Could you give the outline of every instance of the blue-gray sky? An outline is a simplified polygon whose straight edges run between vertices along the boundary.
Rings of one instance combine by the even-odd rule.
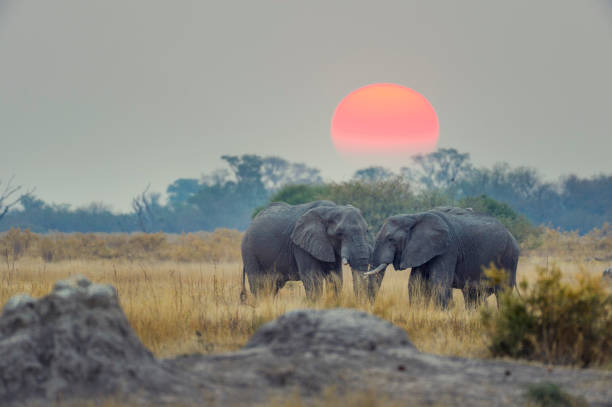
[[[536,167],[549,180],[570,173],[586,175],[612,171],[612,6],[609,0],[485,1],[237,1],[73,0],[36,1],[2,0],[0,10],[0,179],[10,176],[48,201],[78,205],[101,200],[120,210],[129,209],[130,199],[151,182],[153,190],[162,191],[176,177],[196,177],[222,165],[219,155],[250,153],[280,156],[319,167],[327,179],[347,179],[357,167],[378,163],[398,167],[409,162],[373,157],[366,160],[338,156],[329,137],[330,120],[337,103],[352,90],[374,82],[393,82],[415,89],[427,97],[437,111],[440,124],[439,146],[470,152],[476,165],[490,165],[497,161]]]

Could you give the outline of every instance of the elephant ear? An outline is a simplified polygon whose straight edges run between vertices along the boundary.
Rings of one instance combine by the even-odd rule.
[[[417,267],[425,263],[434,257],[443,253],[447,250],[450,245],[450,232],[446,224],[437,216],[431,213],[427,213],[420,216],[414,224],[411,229],[410,237],[405,240],[402,252],[400,265],[402,269]]]
[[[319,260],[326,262],[335,262],[335,257],[334,250],[327,236],[325,223],[320,212],[321,208],[313,208],[300,217],[297,221],[291,236],[292,241],[298,246],[306,251]]]

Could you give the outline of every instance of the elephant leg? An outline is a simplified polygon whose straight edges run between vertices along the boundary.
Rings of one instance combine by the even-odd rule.
[[[428,263],[430,272],[430,284],[435,304],[447,310],[452,299],[452,284],[455,271],[456,258],[452,257],[440,256]]]
[[[408,287],[409,297],[409,301],[411,305],[415,304],[416,300],[419,298],[423,298],[427,302],[431,298],[431,294],[430,277],[427,269],[423,266],[419,267],[416,267],[412,269],[409,279]]]
[[[323,285],[324,275],[323,268],[320,261],[316,260],[309,254],[300,250],[295,253],[296,262],[300,279],[303,283],[305,290],[307,299],[311,301],[316,301],[321,296]]]
[[[464,301],[466,309],[473,309],[479,307],[484,301],[486,297],[486,291],[478,287],[472,286],[466,286],[462,291],[464,297]]]
[[[382,283],[384,276],[385,272],[384,270],[373,276],[369,276],[367,281],[368,285],[367,290],[368,288],[368,298],[370,303],[374,303]]]
[[[301,277],[305,290],[307,299],[310,301],[315,301],[320,298],[322,292],[323,284],[323,278],[322,274],[312,270],[305,275]]]
[[[332,290],[335,297],[338,298],[342,290],[343,282],[343,275],[341,267],[339,269],[330,271],[327,277],[327,281]]]
[[[251,293],[257,297],[263,295],[276,295],[280,289],[284,286],[287,280],[281,274],[276,271],[276,267],[272,270],[266,270],[259,266],[258,262],[250,262],[246,269],[246,275],[248,280]]]

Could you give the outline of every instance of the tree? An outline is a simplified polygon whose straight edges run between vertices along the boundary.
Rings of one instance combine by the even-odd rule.
[[[291,163],[288,170],[288,175],[286,176],[283,184],[310,184],[315,185],[322,184],[323,180],[320,174],[320,170],[309,166],[303,163]]]
[[[289,162],[279,157],[274,156],[270,157],[262,158],[262,178],[264,181],[264,185],[266,189],[273,190],[277,189],[286,182],[286,180],[290,166]]]
[[[403,176],[410,181],[418,183],[427,189],[437,188],[438,189],[447,189],[453,186],[456,181],[463,177],[468,175],[472,169],[469,153],[460,153],[455,149],[438,149],[437,151],[424,155],[420,154],[412,157],[414,167],[403,167],[400,171]]]
[[[168,202],[174,209],[186,203],[188,199],[192,196],[197,192],[199,188],[199,184],[197,179],[185,178],[179,178],[172,183],[168,186],[166,191],[168,195]]]
[[[0,193],[0,220],[5,216],[12,207],[19,203],[21,196],[15,196],[15,194],[23,187],[19,186],[13,186],[12,183],[14,179],[14,176],[8,179],[8,181],[5,186]],[[2,181],[0,179],[0,186],[2,185]]]
[[[163,230],[163,224],[165,208],[159,203],[161,196],[159,193],[155,193],[149,192],[150,185],[148,185],[143,192],[134,198],[132,202],[132,207],[141,231],[147,233],[157,230]]]
[[[350,204],[360,209],[364,217],[370,226],[370,231],[372,235],[378,231],[387,217],[401,213],[414,212],[449,204],[448,198],[443,194],[436,191],[424,191],[418,194],[413,193],[408,182],[400,177],[394,177],[382,181],[374,182],[367,182],[355,180],[341,183],[335,183],[319,185],[289,185],[285,186],[272,196],[269,202],[285,202],[293,205],[318,200],[330,200],[341,205]],[[263,208],[257,208],[254,215]]]
[[[358,181],[371,182],[369,183],[383,181],[393,177],[393,173],[389,170],[381,166],[373,166],[361,169],[360,169],[355,172],[352,178]]]
[[[237,156],[223,155],[221,158],[228,163],[236,179],[237,184],[244,183],[255,184],[263,189],[262,174],[263,159],[258,155],[246,154],[241,156]]]

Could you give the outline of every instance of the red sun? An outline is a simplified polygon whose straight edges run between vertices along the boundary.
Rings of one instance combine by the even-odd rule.
[[[344,98],[337,107],[332,119],[331,130],[331,136],[337,151],[345,153],[406,153],[413,154],[430,152],[435,149],[439,134],[439,128],[437,116],[432,106],[426,98],[417,92],[407,87],[389,83],[380,83],[370,85],[357,89]]]

